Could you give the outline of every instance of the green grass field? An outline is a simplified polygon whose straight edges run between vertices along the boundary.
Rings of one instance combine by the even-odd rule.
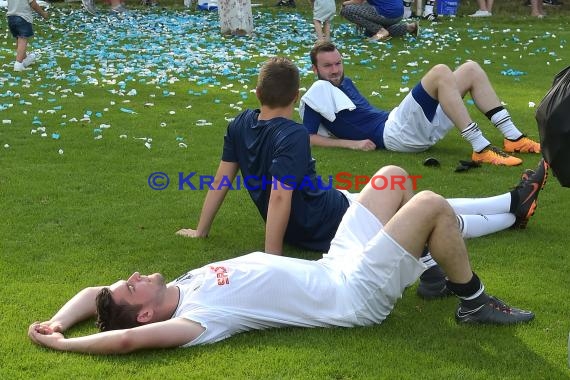
[[[568,230],[566,218],[570,207],[570,193],[552,177],[541,195],[538,210],[525,231],[510,230],[467,242],[473,265],[491,293],[536,313],[536,320],[522,327],[461,327],[454,322],[455,299],[426,302],[415,296],[415,286],[408,289],[390,317],[380,326],[352,329],[284,329],[243,334],[214,345],[189,349],[157,350],[122,356],[101,357],[54,352],[33,345],[25,335],[30,322],[47,319],[81,287],[111,283],[134,272],[160,272],[170,279],[191,268],[264,248],[264,225],[244,190],[230,192],[207,239],[189,240],[174,235],[179,228],[196,226],[205,191],[177,190],[178,173],[213,175],[218,165],[227,120],[246,107],[257,107],[254,91],[258,65],[271,55],[287,55],[302,69],[302,86],[308,88],[314,79],[307,54],[314,41],[310,7],[300,0],[296,9],[276,9],[266,0],[254,10],[255,36],[248,38],[220,37],[216,13],[185,10],[179,2],[150,9],[134,7],[124,18],[110,17],[104,4],[98,17],[90,17],[75,3],[54,3],[50,22],[36,21],[32,47],[42,55],[31,71],[13,73],[14,41],[9,34],[5,17],[0,18],[0,65],[0,216],[1,331],[0,378],[5,379],[63,378],[330,379],[569,379],[567,341],[570,330],[568,291]],[[334,39],[345,55],[345,70],[374,105],[387,109],[393,107],[430,67],[439,62],[454,66],[472,58],[483,65],[518,126],[533,138],[539,138],[534,113],[556,73],[568,65],[569,6],[546,8],[549,16],[543,20],[530,19],[530,10],[518,1],[497,2],[493,18],[474,20],[464,16],[477,9],[474,1],[462,2],[457,16],[435,24],[423,21],[421,38],[392,39],[388,44],[374,44],[354,35],[354,29],[337,16],[334,23]],[[455,174],[458,161],[470,158],[470,146],[453,132],[442,142],[424,154],[313,149],[319,174],[325,176],[342,171],[369,175],[382,165],[396,164],[421,177],[418,188],[435,190],[448,197],[485,196],[505,192],[515,185],[524,167],[534,168],[539,157],[523,154],[523,167],[483,167]],[[500,144],[500,135],[467,98],[468,108],[492,142]],[[146,182],[151,173],[160,171],[170,175],[171,185],[164,191],[153,191]],[[96,331],[91,320],[69,331],[70,337]],[[286,254],[313,260],[320,255],[286,246]],[[430,155],[440,160],[441,168],[427,168],[421,164]]]

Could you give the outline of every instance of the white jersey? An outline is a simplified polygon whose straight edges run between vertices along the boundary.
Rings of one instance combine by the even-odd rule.
[[[179,287],[180,291],[179,305],[173,317],[182,317],[199,323],[207,330],[197,338],[186,346],[215,342],[245,331],[287,326],[315,327],[346,326],[353,326],[358,323],[349,297],[344,295],[346,287],[342,286],[342,279],[319,261],[310,261],[255,252],[247,255],[209,265],[192,271],[171,283]]]

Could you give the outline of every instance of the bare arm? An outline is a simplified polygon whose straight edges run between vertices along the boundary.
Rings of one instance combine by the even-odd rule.
[[[35,0],[30,3],[30,7],[37,13],[42,16],[43,19],[48,19],[48,14]]]
[[[282,183],[273,178],[273,181],[276,181],[277,185],[272,189],[269,201],[266,225],[265,252],[275,254],[281,255],[283,248],[283,242],[291,210],[291,203],[293,191],[289,186]]]
[[[221,161],[212,184],[212,189],[208,190],[201,212],[197,228],[196,230],[188,228],[177,231],[177,234],[186,237],[206,237],[208,234],[215,217],[224,200],[229,188],[228,186],[219,186],[222,180],[226,183],[234,182],[233,181],[239,169],[238,163],[232,162]]]
[[[187,343],[199,336],[205,330],[199,323],[181,318],[174,318],[166,321],[154,323],[130,329],[110,331],[74,338],[65,338],[63,334],[42,327],[37,324],[33,324],[29,327],[28,335],[33,342],[39,345],[57,350],[95,354],[123,354],[143,349],[177,347]]]
[[[315,146],[328,147],[337,147],[350,149],[357,150],[370,151],[376,149],[376,145],[372,141],[368,139],[364,140],[348,140],[344,139],[332,138],[327,137],[316,134],[310,134],[310,141],[311,145]]]
[[[42,322],[35,322],[39,325],[47,327],[54,331],[61,332],[65,331],[77,323],[92,317],[96,315],[96,296],[103,287],[99,286],[100,287],[89,287],[84,289],[79,292],[60,308],[58,311],[50,320]]]

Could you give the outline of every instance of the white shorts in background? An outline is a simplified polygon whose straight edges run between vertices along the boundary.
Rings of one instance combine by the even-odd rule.
[[[383,231],[383,227],[379,220],[366,208],[358,202],[353,200],[344,217],[331,244],[329,252],[319,261],[340,274],[346,281],[345,285],[348,294],[353,303],[356,317],[360,325],[368,325],[382,322],[391,312],[396,302],[401,296],[406,287],[415,282],[426,266],[410,254],[388,235]]]
[[[332,20],[336,13],[336,5],[335,0],[315,0],[313,10],[313,20],[317,20],[323,23]]]
[[[432,122],[428,120],[419,104],[413,97],[411,90],[398,107],[391,111],[385,125],[383,136],[385,146],[387,150],[399,152],[421,152],[426,150],[433,146],[447,134],[455,125],[444,112],[439,104]]]

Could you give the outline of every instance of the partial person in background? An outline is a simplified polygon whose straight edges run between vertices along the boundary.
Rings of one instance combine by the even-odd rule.
[[[47,12],[34,0],[8,0],[7,17],[9,29],[16,41],[16,60],[13,67],[14,71],[22,71],[27,67],[33,64],[36,58],[36,53],[27,53],[28,40],[34,35],[33,28],[33,15],[34,11],[45,19],[49,18]]]
[[[543,18],[545,15],[545,13],[543,9],[543,0],[530,0],[531,12],[531,16],[539,18]]]
[[[525,4],[527,6],[532,7],[531,12],[531,16],[533,16],[541,18],[545,16],[546,14],[543,9],[543,6],[547,6],[549,7],[553,6],[555,7],[564,5],[562,4],[564,3],[558,0],[537,0],[535,1],[527,0]]]
[[[421,12],[421,17],[426,20],[431,21],[437,21],[437,17],[434,9],[436,1],[434,0],[426,0],[423,9],[423,13],[420,8],[417,10]],[[413,17],[412,8],[412,4],[414,0],[403,0],[404,12],[403,18],[406,19]],[[419,17],[420,15],[418,12],[417,16]],[[415,0],[417,1],[422,1],[420,0]]]
[[[413,2],[413,0],[403,0],[404,11],[403,18],[403,19],[407,19],[412,17],[412,11],[411,7]]]
[[[156,0],[141,0],[141,4],[150,7],[154,7],[159,5],[158,1]]]
[[[492,9],[494,2],[494,0],[477,0],[477,1],[479,8],[476,12],[468,16],[471,17],[488,17],[492,16]]]
[[[114,13],[121,13],[126,11],[126,8],[124,6],[124,1],[122,0],[109,0],[108,2],[111,6],[111,12]],[[97,9],[95,5],[95,0],[82,0],[82,4],[83,6],[90,14],[94,15],[97,13]]]
[[[386,41],[394,37],[402,36],[408,33],[417,35],[419,31],[419,25],[417,22],[411,23],[401,23],[404,12],[403,4],[401,0],[364,0],[348,0],[344,2],[340,13],[342,17],[364,29],[366,36],[370,37],[370,41]]]
[[[317,40],[331,41],[331,25],[332,19],[336,12],[336,7],[335,0],[309,0],[313,5],[313,22],[316,34]]]
[[[279,0],[276,4],[277,7],[291,7],[295,8],[296,6],[295,1],[293,0]]]

